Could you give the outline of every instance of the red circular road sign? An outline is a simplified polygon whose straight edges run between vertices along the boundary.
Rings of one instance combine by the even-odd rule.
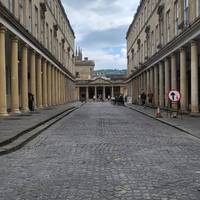
[[[181,95],[179,91],[173,90],[171,91],[170,91],[168,95],[169,99],[173,102],[179,102],[181,98]]]

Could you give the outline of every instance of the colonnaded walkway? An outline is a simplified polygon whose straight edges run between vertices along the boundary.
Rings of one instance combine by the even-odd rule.
[[[28,144],[23,148],[13,153],[6,155],[0,157],[0,199],[3,200],[117,200],[144,200],[148,199],[153,200],[200,200],[200,140],[138,113],[123,106],[115,106],[108,103],[88,103],[58,122]]]

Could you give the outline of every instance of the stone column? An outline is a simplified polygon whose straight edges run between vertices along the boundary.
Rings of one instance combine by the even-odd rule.
[[[37,103],[36,92],[36,61],[35,63],[36,59],[35,52],[33,49],[31,53],[31,57],[30,72],[30,91],[34,96],[34,103],[35,109],[37,104],[36,101]]]
[[[146,72],[143,72],[142,75],[142,87],[144,92],[146,93],[146,83],[145,85],[146,79]]]
[[[64,104],[64,88],[63,84],[64,80],[63,77],[63,73],[61,73],[61,103]]]
[[[66,102],[66,83],[65,74],[63,74],[63,97],[64,105]]]
[[[169,101],[168,94],[170,90],[170,70],[169,61],[167,57],[165,60],[165,107],[169,107]]]
[[[69,100],[71,103],[71,82],[70,79],[68,85],[69,83]]]
[[[131,89],[132,91],[130,97],[131,95],[132,99],[137,100],[138,98],[138,96],[137,91],[138,93],[137,86],[137,80],[135,77],[133,80],[132,78],[131,85],[130,83]]]
[[[13,39],[12,37],[11,52],[11,112],[14,113],[20,113],[19,108],[19,86],[18,69],[18,40],[15,36]]]
[[[48,106],[47,103],[47,61],[44,59],[42,63],[43,72],[42,73],[42,90],[43,98],[42,96],[43,103],[43,107],[47,107]]]
[[[97,100],[97,87],[95,85],[95,97]]]
[[[114,87],[112,85],[111,92],[111,97],[114,97]]]
[[[150,70],[150,79],[149,77],[150,81],[150,92],[153,93],[154,89],[154,73],[153,66]]]
[[[64,104],[63,95],[64,90],[63,89],[63,74],[61,72],[61,104]]]
[[[64,101],[65,97],[64,99],[65,94],[64,81],[64,74],[62,74],[61,78],[62,76],[62,92],[61,90],[62,98],[62,104],[64,104],[66,102]]]
[[[106,98],[105,93],[105,86],[103,86],[103,100],[105,101]]]
[[[61,73],[62,72],[58,71],[58,100],[59,106],[61,103]]]
[[[57,95],[56,97],[57,93],[57,69],[55,66],[54,71],[54,105],[57,105]]]
[[[81,88],[77,87],[77,101],[80,101],[80,89]]]
[[[136,88],[137,98],[140,90],[139,83],[139,79],[138,75],[135,79],[136,83],[136,87],[135,90]]]
[[[146,91],[147,99],[149,99],[148,95],[150,92],[150,72],[151,71],[147,70],[146,75]],[[148,101],[147,101],[148,103],[150,102]]]
[[[41,57],[42,56],[38,55],[37,59],[37,63],[36,74],[37,72],[36,80],[37,78],[36,86],[37,102],[37,107],[40,108],[38,109],[43,108],[42,103],[42,82],[41,67]]]
[[[177,77],[176,62],[176,55],[174,54],[172,54],[171,59],[171,89],[173,90],[177,90]]]
[[[47,82],[47,102],[48,106],[51,106],[52,104],[52,97],[51,99],[52,95],[52,73],[50,72],[52,72],[51,68],[51,64],[49,62],[47,66],[48,71]]]
[[[198,46],[196,41],[192,41],[191,46],[191,112],[194,113],[198,113],[199,111],[199,92],[198,77]]]
[[[180,51],[180,84],[181,100],[181,108],[183,111],[187,111],[187,80],[186,63],[186,52],[184,48],[181,48]]]
[[[22,48],[22,95],[21,93],[22,97],[22,111],[25,112],[29,111],[28,104],[28,50],[26,45],[25,44]]]
[[[51,97],[52,105],[55,105],[55,70],[53,64],[51,67],[51,76],[52,80],[51,89]]]
[[[59,82],[59,104],[61,104],[61,91],[62,93],[61,88],[61,73],[60,70],[58,74]]]
[[[159,90],[158,85],[158,68],[156,65],[154,68],[154,102],[155,106],[158,106],[159,105],[158,94],[158,88]]]
[[[54,76],[55,86],[54,90],[55,98],[54,96],[55,100],[55,105],[57,105],[57,91],[58,93],[57,86],[57,68],[55,68],[54,71]]]
[[[173,54],[171,56],[171,90],[177,90],[177,76],[176,61],[176,56],[177,55]],[[176,109],[177,108],[177,104],[173,103],[172,106],[172,107]]]
[[[59,104],[59,100],[58,93],[59,95],[58,88],[58,71],[56,67],[55,72],[55,94],[56,100],[55,101],[57,106]]]
[[[65,84],[64,74],[62,74],[62,104],[66,103],[65,102],[65,91],[64,82]]]
[[[88,87],[86,87],[86,102],[89,98],[89,94]]]
[[[7,116],[7,97],[6,80],[6,65],[5,48],[5,34],[6,30],[5,27],[0,25],[0,116]]]
[[[164,107],[164,67],[162,62],[160,62],[159,65],[159,105],[161,108]]]
[[[140,95],[141,93],[141,75],[139,75],[138,78],[138,87],[139,85],[138,89]]]
[[[65,104],[65,75],[63,73],[62,78],[62,84],[63,90],[62,88],[63,100],[63,104]]]
[[[68,78],[66,83],[67,85],[66,92],[67,90],[67,102],[69,102],[69,79]],[[81,98],[80,94],[79,95]]]
[[[61,87],[61,72],[59,70],[58,74],[58,78],[59,82],[58,81],[59,85],[59,103],[60,105],[62,101],[61,100],[61,92],[62,94]]]
[[[61,71],[57,70],[57,103],[59,106],[60,102],[60,72]]]
[[[147,71],[145,71],[144,74],[144,90],[147,95]]]
[[[67,90],[67,77],[65,75],[65,79],[64,77],[65,81],[64,80],[65,93],[65,103],[69,102],[67,100],[68,91]]]
[[[150,71],[148,69],[146,73],[147,75],[146,88],[146,92],[148,96],[150,89]]]

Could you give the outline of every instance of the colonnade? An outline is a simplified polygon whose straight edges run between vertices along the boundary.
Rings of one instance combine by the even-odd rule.
[[[73,82],[68,78],[64,72],[49,62],[39,54],[29,47],[18,38],[16,36],[12,36],[11,41],[11,50],[9,51],[11,55],[6,54],[6,28],[2,25],[0,25],[0,116],[8,116],[8,101],[7,82],[6,67],[7,69],[6,57],[10,56],[11,60],[10,65],[10,78],[9,76],[10,84],[10,109],[13,114],[29,111],[29,101],[28,97],[29,93],[33,94],[34,98],[35,108],[41,109],[50,106],[62,104],[74,100],[73,89]],[[19,42],[21,45],[21,61],[19,65]]]
[[[111,88],[111,92],[110,97],[114,97],[114,86],[108,87],[110,86],[94,86],[94,95],[97,99],[98,97],[97,88],[100,87],[102,87],[103,90],[102,97],[105,101],[106,97],[106,90],[105,92],[106,88],[107,87]],[[86,87],[86,99],[89,99],[89,87]]]
[[[153,94],[153,104],[156,106],[165,107],[172,106],[169,102],[168,94],[170,90],[179,90],[181,94],[180,106],[181,110],[186,112],[190,109],[192,113],[199,113],[199,80],[198,65],[199,61],[198,52],[198,42],[193,39],[187,47],[182,47],[177,51],[168,56],[154,65],[144,70],[140,74],[135,76],[129,83],[129,95],[132,93],[133,99],[137,99],[143,90],[147,95],[151,93]],[[191,83],[188,82],[189,78],[187,77],[191,77]],[[188,94],[191,93],[191,95]]]
[[[81,88],[85,88],[85,97],[87,101],[89,98],[89,96],[91,96],[89,93],[89,88],[93,88],[93,97],[94,95],[97,99],[98,97],[98,95],[102,95],[102,97],[105,101],[106,97],[106,88],[110,88],[110,95],[108,96],[113,97],[115,96],[114,91],[114,86],[79,86],[78,88],[77,86],[79,99],[81,99],[80,87]],[[102,88],[102,94],[98,94],[97,88]]]

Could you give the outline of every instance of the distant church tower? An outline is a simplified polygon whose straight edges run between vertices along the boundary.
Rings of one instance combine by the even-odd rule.
[[[83,56],[82,53],[82,49],[78,48],[77,50],[76,48],[76,60],[78,61],[82,61]]]

